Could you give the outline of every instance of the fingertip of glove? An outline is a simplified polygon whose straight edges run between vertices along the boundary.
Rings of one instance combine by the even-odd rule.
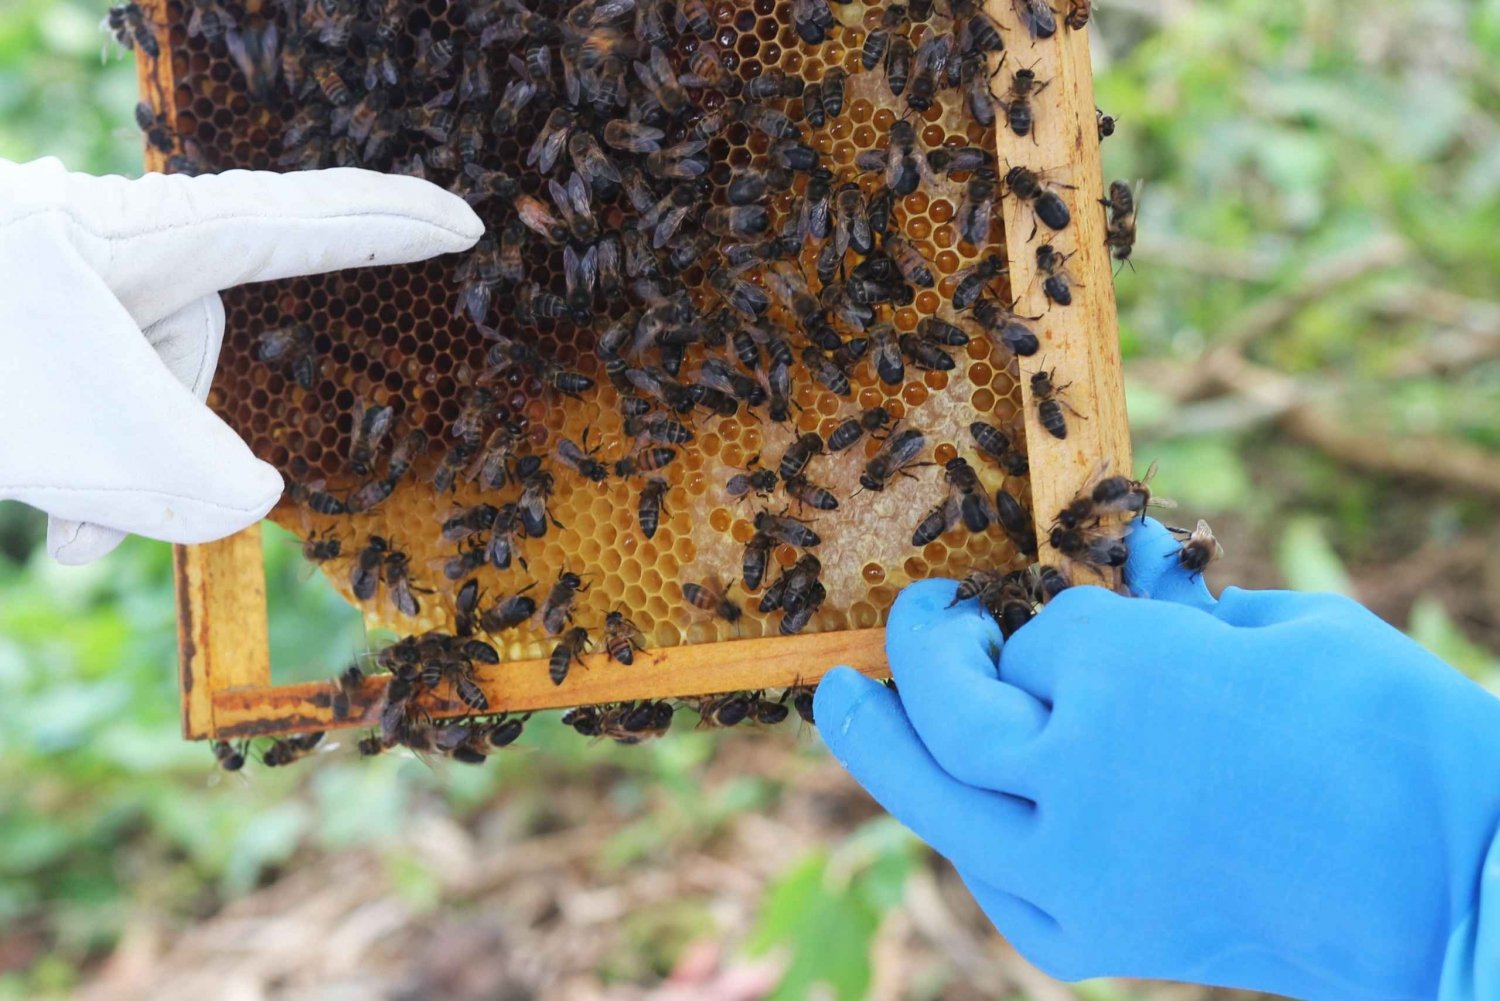
[[[848,667],[839,666],[833,669],[820,682],[814,697],[814,714],[822,739],[842,759],[839,748],[845,745],[850,735],[856,728],[856,721],[866,710],[869,699],[887,697],[891,693],[879,682],[871,679]]]
[[[893,606],[887,628],[910,631],[922,631],[934,617],[947,610],[952,603],[958,584],[952,580],[941,578],[932,578],[912,583],[901,591]]]

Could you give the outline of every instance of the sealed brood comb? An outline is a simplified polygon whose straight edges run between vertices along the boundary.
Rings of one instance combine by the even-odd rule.
[[[476,251],[409,267],[358,271],[236,290],[225,297],[230,321],[211,404],[296,486],[272,517],[308,539],[307,551],[372,622],[414,637],[367,663],[395,669],[402,696],[431,717],[773,689],[812,682],[835,662],[882,673],[880,623],[899,588],[912,579],[1031,564],[1016,544],[1037,533],[1047,559],[1050,518],[1106,459],[1129,469],[1111,283],[1086,35],[1033,2],[1008,8],[749,3],[550,3],[300,0],[282,6],[171,0],[141,8],[162,56],[138,47],[153,163],[186,170],[354,165],[419,174],[467,195],[489,228]],[[377,723],[393,703],[382,677],[338,685],[269,686],[258,533],[178,551],[186,734],[235,737]]]

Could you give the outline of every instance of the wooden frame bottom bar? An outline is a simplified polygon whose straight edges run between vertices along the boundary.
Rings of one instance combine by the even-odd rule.
[[[272,685],[267,657],[267,621],[258,525],[218,543],[175,547],[184,702],[184,736],[190,739],[236,739],[337,728],[376,726],[388,676],[367,677],[346,719],[335,719],[332,710],[333,682]],[[767,637],[638,651],[633,665],[619,665],[602,652],[585,655],[561,686],[551,683],[545,658],[477,666],[476,677],[494,713],[519,712],[663,697],[687,697],[815,684],[831,667],[850,666],[873,678],[889,677],[882,628],[781,637]],[[423,696],[422,708],[436,718],[474,714],[445,687],[434,696]],[[238,599],[227,607],[220,604],[227,595]]]

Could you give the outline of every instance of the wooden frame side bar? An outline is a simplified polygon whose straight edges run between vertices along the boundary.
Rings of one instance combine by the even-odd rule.
[[[1073,215],[1070,225],[1059,233],[1038,222],[1031,204],[1008,194],[1001,199],[1011,287],[1020,315],[1042,317],[1034,326],[1042,343],[1040,351],[1020,367],[1027,440],[1031,467],[1045,469],[1048,475],[1031,477],[1032,502],[1043,562],[1061,565],[1062,559],[1047,542],[1052,520],[1107,459],[1111,473],[1131,473],[1132,459],[1119,341],[1112,259],[1105,244],[1104,192],[1088,33],[1067,28],[1060,17],[1053,37],[1033,40],[1010,0],[988,0],[986,11],[1002,26],[1007,50],[992,63],[1001,68],[991,86],[1002,96],[1015,70],[1031,66],[1043,88],[1034,98],[1032,135],[1018,137],[1007,127],[1003,108],[996,126],[998,169],[1002,179],[1010,167],[1025,166],[1056,182]],[[1077,414],[1067,412],[1067,438],[1058,440],[1040,426],[1029,375],[1043,368],[1054,369],[1057,384],[1070,386],[1061,399],[1077,403]],[[1037,274],[1036,247],[1046,241],[1066,255],[1074,293],[1070,307],[1048,302]],[[1118,573],[1105,577],[1075,565],[1071,572],[1075,582],[1118,586]]]

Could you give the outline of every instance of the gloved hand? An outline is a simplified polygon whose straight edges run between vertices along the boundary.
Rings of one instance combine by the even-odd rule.
[[[223,537],[260,519],[281,495],[282,479],[204,405],[225,329],[218,291],[235,285],[354,267],[412,262],[473,246],[483,225],[463,200],[421,180],[352,169],[280,174],[243,171],[196,177],[151,174],[138,180],[70,174],[53,158],[24,164],[0,160],[0,369],[7,375],[0,396],[0,500],[16,499],[50,513],[48,551],[65,563],[83,563],[109,552],[127,532],[185,544]]]
[[[952,862],[994,924],[1030,961],[1064,980],[1106,975],[1165,978],[1262,990],[1322,1001],[1403,1001],[1443,998],[1500,998],[1500,848],[1485,862],[1500,821],[1500,702],[1351,600],[1331,595],[1226,590],[1217,603],[1170,558],[1177,544],[1154,522],[1133,532],[1127,579],[1138,590],[1185,601],[1129,599],[1092,586],[1063,592],[1007,642],[974,600],[946,609],[956,585],[936,579],[903,591],[890,616],[886,648],[900,694],[845,668],[828,674],[816,693],[815,712],[823,739],[879,802]],[[1481,881],[1491,897],[1487,918],[1480,914]]]

